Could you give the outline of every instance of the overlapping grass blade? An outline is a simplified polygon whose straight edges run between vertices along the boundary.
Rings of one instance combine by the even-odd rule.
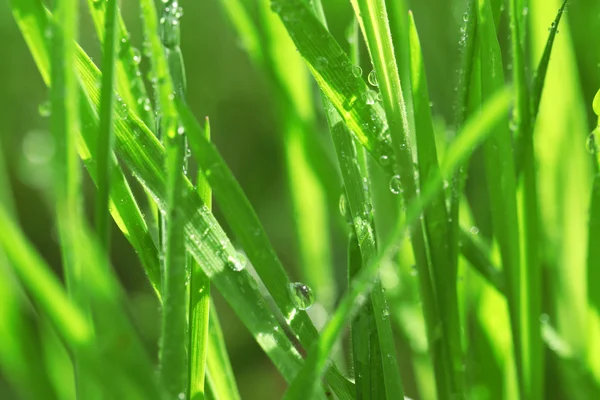
[[[111,199],[110,209],[114,219],[126,238],[130,241],[140,258],[151,283],[157,293],[160,280],[157,250],[121,169],[113,157],[110,200]],[[46,85],[50,85],[48,45],[44,39],[46,30],[48,26],[48,17],[40,2],[33,0],[11,1],[13,14],[27,42],[39,68],[40,73]],[[80,156],[83,160],[92,179],[96,180],[96,160],[91,158],[91,154],[96,154],[97,141],[93,135],[84,145],[79,146]],[[82,98],[80,102],[81,107],[82,128],[91,132],[98,132],[98,120],[97,111],[90,107],[88,101]]]
[[[179,48],[179,36],[178,5],[176,1],[161,2],[160,33],[157,12],[153,0],[143,0],[141,6],[145,37],[149,44],[149,50],[152,57],[151,76],[157,87],[157,92],[160,114],[160,129],[166,152],[164,167],[167,175],[166,184],[166,207],[164,218],[166,225],[166,234],[164,242],[164,260],[161,292],[163,299],[159,360],[159,370],[162,381],[171,399],[187,393],[188,364],[187,345],[188,274],[184,234],[186,219],[179,207],[187,194],[185,177],[182,173],[184,167],[185,145],[184,137],[178,126],[178,117],[174,102],[174,96],[183,97],[185,83],[181,52]]]
[[[95,225],[98,237],[108,253],[110,249],[110,216],[109,212],[110,182],[112,159],[112,148],[114,140],[113,126],[114,96],[117,38],[117,0],[107,0],[107,14],[105,20],[105,34],[103,42],[103,69],[101,98],[99,114],[100,120],[98,139],[97,180],[97,193],[95,207]]]
[[[343,296],[336,311],[321,332],[320,340],[311,348],[300,372],[290,386],[286,395],[289,399],[301,398],[302,395],[306,396],[317,388],[319,380],[333,347],[343,328],[365,300],[365,295],[371,288],[376,278],[379,266],[395,255],[397,243],[405,232],[406,227],[417,219],[422,210],[443,186],[442,179],[435,181],[430,181],[423,191],[422,200],[409,203],[407,214],[407,223],[398,223],[390,236],[375,257],[361,269],[352,281],[347,292]],[[463,131],[449,149],[442,165],[442,175],[449,175],[466,159],[474,147],[493,131],[493,127],[506,115],[510,100],[510,92],[503,90],[488,101],[480,114],[471,119],[466,123]]]
[[[429,244],[432,269],[432,275],[438,303],[438,307],[443,335],[448,343],[450,371],[452,373],[450,391],[462,397],[465,381],[463,367],[464,362],[462,352],[457,287],[456,289],[457,275],[456,265],[452,261],[452,251],[451,246],[448,242],[450,237],[449,218],[447,209],[445,192],[441,191],[424,210],[425,228]],[[420,44],[412,12],[409,16],[409,40],[411,52],[411,73],[413,105],[417,143],[417,154],[420,186],[425,187],[427,182],[442,179],[438,161],[427,83]]]
[[[231,172],[220,156],[212,143],[206,141],[201,127],[183,103],[178,102],[179,113],[188,136],[191,150],[212,188],[214,195],[222,210],[227,210],[225,218],[260,276],[295,335],[303,346],[310,347],[316,340],[318,336],[317,332],[305,311],[297,307],[290,281],[282,267],[256,215],[238,183],[235,180]],[[337,394],[345,398],[349,398],[351,390],[351,385],[333,366],[327,374],[327,380]]]

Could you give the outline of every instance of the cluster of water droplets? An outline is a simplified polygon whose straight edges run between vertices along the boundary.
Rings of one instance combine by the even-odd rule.
[[[164,46],[171,49],[179,46],[180,40],[180,31],[179,20],[183,15],[183,9],[179,4],[178,0],[161,0],[164,6],[164,11],[159,21],[160,25],[163,43]]]

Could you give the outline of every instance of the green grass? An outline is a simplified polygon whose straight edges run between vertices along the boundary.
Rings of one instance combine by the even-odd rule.
[[[50,128],[55,146],[49,192],[44,194],[58,231],[59,265],[48,261],[19,217],[30,211],[20,203],[11,170],[10,148],[0,147],[0,313],[0,392],[5,380],[19,399],[238,399],[252,396],[240,367],[256,368],[257,385],[277,385],[268,398],[303,399],[498,399],[593,398],[600,393],[598,276],[600,224],[600,91],[584,105],[574,52],[582,36],[572,36],[570,24],[579,23],[566,1],[553,7],[539,0],[476,0],[459,2],[463,17],[446,16],[460,33],[454,91],[441,101],[433,76],[448,67],[432,63],[432,48],[441,49],[419,5],[409,1],[351,0],[339,15],[331,2],[295,0],[226,0],[219,7],[264,85],[276,136],[270,139],[281,159],[284,198],[275,199],[289,207],[289,231],[266,221],[254,189],[245,185],[230,154],[237,142],[223,144],[220,113],[199,123],[190,92],[197,80],[210,81],[183,64],[193,49],[181,39],[203,21],[184,18],[178,1],[140,0],[141,17],[117,0],[88,0],[88,9],[102,54],[100,70],[92,59],[84,19],[74,0],[57,0],[50,9],[42,0],[10,0],[11,11],[44,84],[49,88]],[[124,278],[118,251],[111,245],[123,236],[137,255],[146,286],[160,308],[156,317],[146,317],[159,333],[151,342],[132,309],[131,282]],[[93,191],[94,229],[89,226],[83,165],[97,190]],[[256,344],[240,358],[235,342],[247,334]],[[143,32],[143,54],[133,46],[138,29]],[[259,352],[269,360],[269,373],[260,372]],[[292,241],[292,255],[281,251],[281,241]],[[231,332],[233,319],[248,333]]]

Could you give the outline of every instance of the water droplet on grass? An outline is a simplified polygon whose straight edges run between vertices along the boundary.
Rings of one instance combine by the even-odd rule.
[[[40,103],[38,107],[38,112],[40,116],[45,117],[50,117],[51,115],[51,104],[49,101],[45,101],[41,103]]]
[[[401,187],[401,183],[400,176],[398,175],[394,175],[390,180],[389,184],[389,188],[391,192],[395,195],[398,195],[402,191]]]
[[[469,231],[470,231],[470,233],[474,235],[478,235],[479,233],[479,228],[475,226],[472,226]]]
[[[373,70],[369,73],[368,78],[368,82],[373,86],[378,86],[378,82],[377,77],[375,70]]]
[[[301,310],[307,310],[313,305],[314,301],[314,296],[310,287],[300,282],[291,283],[290,289],[291,288],[293,300],[296,307]]]
[[[595,154],[597,150],[597,145],[596,141],[595,134],[593,131],[587,138],[586,143],[586,147],[587,151],[591,154]]]
[[[133,56],[133,62],[137,65],[139,65],[140,64],[142,59],[142,55],[139,49],[138,49],[134,47],[132,48]]]
[[[328,62],[327,58],[323,57],[318,57],[316,61],[316,66],[318,70],[323,70],[327,68],[329,62]]]
[[[236,256],[230,255],[227,260],[227,265],[233,270],[237,272],[241,271],[245,268],[247,263],[247,259],[245,255],[243,253],[239,252],[235,255]]]
[[[362,69],[360,66],[356,65],[352,65],[350,68],[353,75],[354,76],[358,78],[359,77],[362,75]]]

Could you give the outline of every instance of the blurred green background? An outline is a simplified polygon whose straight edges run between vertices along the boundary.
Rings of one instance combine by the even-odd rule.
[[[267,78],[253,67],[235,35],[218,0],[183,1],[182,44],[188,83],[187,99],[197,117],[210,116],[212,128],[212,138],[242,186],[264,225],[283,263],[294,278],[301,281],[293,223],[293,218],[282,149],[282,134],[277,128],[274,104]],[[51,180],[50,162],[54,145],[48,131],[48,119],[43,110],[47,91],[13,19],[7,0],[0,2],[0,34],[2,49],[0,59],[0,143],[5,155],[23,229],[49,263],[58,270],[60,261],[49,195]],[[423,45],[434,114],[443,126],[452,120],[453,97],[458,59],[459,26],[466,2],[455,0],[415,0],[411,2]],[[229,352],[242,397],[250,399],[278,399],[285,388],[283,380],[232,312],[214,291]],[[590,104],[600,84],[600,2],[596,0],[573,0],[567,12],[579,76],[574,77],[583,95],[589,127],[593,120]],[[129,294],[133,314],[150,351],[155,354],[160,322],[157,304],[135,254],[121,234],[113,234],[112,259]],[[333,33],[341,43],[352,15],[349,0],[324,0]],[[81,44],[96,61],[100,59],[99,47],[86,6],[82,1]],[[341,281],[345,275],[345,234],[338,224],[332,223],[333,261]],[[141,29],[137,2],[121,1],[123,13],[135,46],[141,47]],[[0,399],[10,399],[14,396],[0,376]],[[87,181],[88,210],[92,204],[92,186]],[[557,7],[550,1],[550,10],[549,26]],[[325,125],[321,123],[319,135],[327,136]],[[343,218],[334,209],[332,218]],[[145,71],[149,65],[144,59],[142,66]],[[565,24],[560,31],[570,29]]]

